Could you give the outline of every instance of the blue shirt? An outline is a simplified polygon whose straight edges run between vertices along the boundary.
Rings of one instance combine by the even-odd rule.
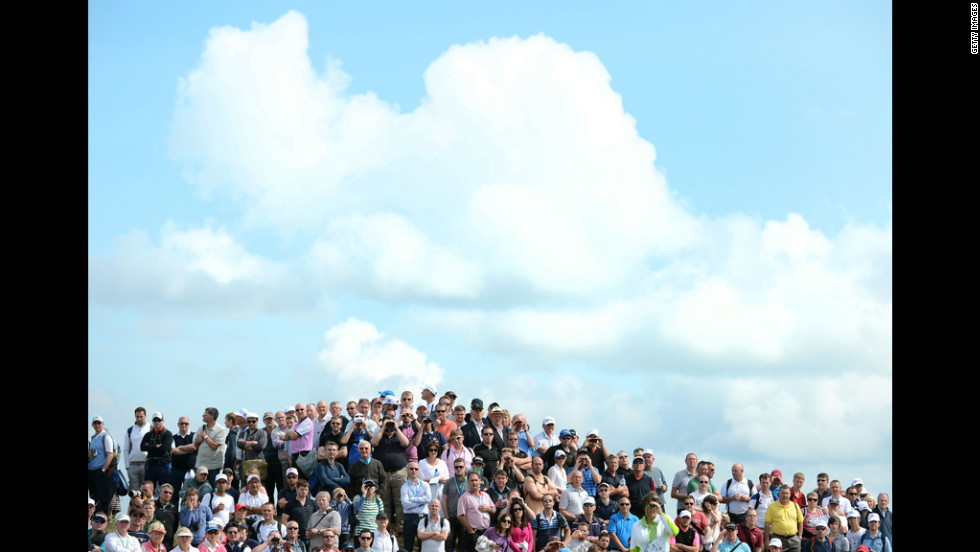
[[[607,530],[612,533],[615,533],[621,544],[629,548],[629,541],[631,536],[633,524],[640,520],[638,517],[630,513],[624,518],[621,512],[615,513],[609,519]]]

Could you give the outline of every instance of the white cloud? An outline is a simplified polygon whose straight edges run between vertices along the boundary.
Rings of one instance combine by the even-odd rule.
[[[291,11],[275,22],[245,31],[229,28],[213,29],[199,67],[181,81],[172,140],[174,155],[187,166],[193,180],[208,192],[218,191],[245,204],[247,220],[286,232],[298,230],[324,234],[321,245],[333,264],[368,266],[379,295],[401,295],[410,287],[423,297],[434,294],[427,282],[447,280],[438,272],[447,267],[463,277],[462,289],[448,289],[445,295],[468,297],[515,285],[549,293],[572,294],[601,291],[619,285],[653,255],[680,251],[697,239],[698,223],[674,203],[664,177],[654,169],[655,148],[637,135],[634,119],[623,110],[620,96],[609,85],[610,76],[594,54],[576,51],[541,34],[524,40],[516,37],[451,47],[425,73],[427,96],[415,111],[403,115],[371,94],[349,95],[343,89],[345,79],[334,62],[323,76],[316,73],[307,57],[306,20]],[[359,250],[332,243],[344,224],[337,221],[351,212],[361,212],[368,226],[391,225],[393,213],[411,222],[407,246],[423,247],[435,262],[425,266],[408,266],[388,247],[375,263],[362,263]],[[376,270],[405,272],[380,278]]]
[[[173,222],[168,221],[161,230],[160,245],[153,245],[145,232],[136,230],[117,239],[114,251],[109,256],[89,255],[89,297],[93,302],[112,305],[138,305],[160,308],[220,312],[271,312],[308,308],[307,298],[297,294],[296,280],[301,280],[295,270],[291,270],[274,261],[250,253],[223,228],[213,229],[208,223],[204,227],[179,230]]]
[[[457,298],[471,298],[477,296],[483,284],[479,263],[463,257],[454,248],[436,245],[409,220],[399,215],[384,213],[366,217],[357,215],[338,219],[332,222],[324,237],[316,241],[311,251],[313,261],[322,278],[361,288],[366,294],[389,297],[401,295]]]
[[[323,346],[317,354],[317,360],[330,378],[340,382],[348,389],[362,390],[379,388],[394,389],[418,389],[427,384],[437,385],[442,382],[444,371],[437,363],[427,360],[426,355],[402,340],[384,335],[373,324],[351,317],[333,326],[325,333]]]

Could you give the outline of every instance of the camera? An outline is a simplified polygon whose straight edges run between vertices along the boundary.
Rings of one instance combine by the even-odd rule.
[[[130,490],[128,494],[129,498],[136,498],[141,496],[141,494],[139,490]]]

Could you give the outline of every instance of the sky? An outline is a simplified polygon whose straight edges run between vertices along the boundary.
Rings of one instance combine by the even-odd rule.
[[[858,476],[872,492],[892,492],[892,11],[890,2],[578,2],[195,2],[88,2],[88,407],[115,437],[124,434],[136,406],[163,413],[171,430],[184,414],[196,423],[205,407],[262,412],[301,402],[351,399],[430,385],[526,414],[535,429],[545,415],[557,418],[559,428],[598,429],[611,449],[651,448],[668,479],[681,468],[688,451],[715,463],[722,483],[738,461],[752,480],[773,469],[805,473],[809,490],[822,470],[846,484]]]

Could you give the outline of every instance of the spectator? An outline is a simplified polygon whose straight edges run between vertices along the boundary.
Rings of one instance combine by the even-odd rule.
[[[450,528],[450,523],[441,513],[441,502],[439,498],[434,498],[429,502],[427,515],[420,520],[416,535],[420,542],[420,552],[446,552],[445,548],[445,544],[448,539]],[[407,552],[414,552],[411,548]]]
[[[503,552],[507,552],[509,544],[509,540],[513,523],[513,519],[509,513],[504,512],[499,516],[495,525],[488,528],[481,534],[490,540],[490,545],[493,550],[499,550]]]
[[[403,518],[402,535],[405,548],[409,551],[414,550],[419,523],[421,519],[425,514],[433,497],[430,485],[419,477],[420,471],[418,462],[410,461],[406,467],[407,479],[400,489],[400,499],[403,510]]]
[[[152,482],[155,489],[170,481],[172,450],[174,446],[174,441],[172,432],[165,428],[163,415],[159,412],[154,412],[151,421],[151,428],[143,437],[139,445],[140,450],[146,454],[145,479]]]
[[[475,552],[475,547],[478,536],[484,532],[490,525],[491,513],[495,510],[488,494],[481,490],[481,476],[472,470],[466,474],[467,491],[459,497],[457,505],[457,515],[462,529],[459,547],[460,552]]]
[[[97,511],[107,512],[110,508],[110,503],[115,493],[111,481],[112,470],[116,469],[114,465],[114,448],[112,438],[104,428],[104,422],[102,416],[95,416],[92,421],[92,426],[95,432],[88,446],[88,488],[89,494],[96,502],[95,507]]]
[[[171,452],[171,467],[169,483],[177,493],[182,488],[184,481],[188,476],[193,477],[189,472],[195,469],[197,458],[196,448],[192,446],[195,439],[195,433],[189,431],[190,425],[189,418],[181,415],[178,419],[178,433],[173,435],[173,448]],[[169,532],[167,542],[172,542]]]
[[[369,478],[364,480],[361,486],[361,494],[354,497],[352,506],[358,531],[369,528],[372,532],[377,528],[376,523],[378,513],[383,512],[383,502],[377,495],[377,483],[372,479]]]
[[[198,546],[204,538],[207,524],[213,517],[210,509],[200,505],[199,500],[199,492],[197,488],[188,489],[184,499],[184,506],[180,511],[179,518],[181,526],[190,529],[193,535],[191,542],[191,546]]]
[[[692,513],[688,510],[682,510],[675,520],[678,530],[677,534],[671,537],[670,546],[671,552],[699,552],[701,548],[700,532],[692,524]]]
[[[506,510],[509,514],[512,521],[510,536],[508,540],[509,552],[532,552],[534,541],[530,520],[535,514],[523,500],[519,498],[513,498]],[[540,461],[540,457],[534,457]]]
[[[553,538],[557,538],[566,546],[571,539],[571,530],[565,517],[554,510],[555,502],[555,496],[546,494],[542,500],[543,510],[534,517],[531,523],[535,545],[535,550],[544,550],[548,544]]]
[[[324,544],[324,537],[333,535],[335,544],[336,538],[341,532],[341,518],[340,513],[331,507],[331,494],[327,491],[319,491],[316,496],[316,503],[317,509],[311,516],[306,528],[305,535],[308,540],[310,547],[321,546]]]
[[[149,541],[142,544],[142,550],[145,552],[167,552],[167,547],[163,544],[166,533],[166,529],[162,523],[158,521],[155,521],[149,524]]]
[[[147,453],[141,449],[141,444],[144,436],[151,430],[151,426],[146,422],[146,409],[140,406],[134,410],[135,423],[127,429],[126,439],[123,440],[124,446],[124,453],[126,461],[129,484],[131,489],[136,489],[140,487],[145,476]]]
[[[645,515],[633,524],[630,540],[630,545],[633,552],[650,549],[668,550],[670,537],[676,537],[679,531],[678,526],[663,513],[658,496],[654,493],[650,493],[642,500],[642,507]]]

